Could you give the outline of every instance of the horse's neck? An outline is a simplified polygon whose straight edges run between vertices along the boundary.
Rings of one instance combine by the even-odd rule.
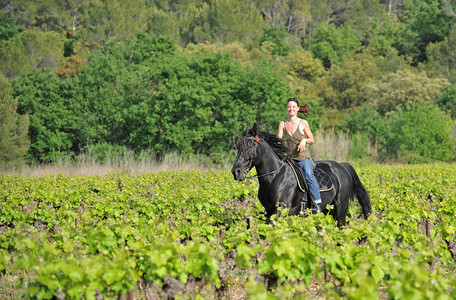
[[[263,145],[262,148],[261,158],[259,162],[256,166],[257,173],[259,176],[273,172],[272,173],[271,175],[266,178],[264,177],[259,177],[262,178],[267,179],[267,178],[272,179],[276,174],[274,171],[278,170],[282,165],[284,162],[277,156],[269,145]]]

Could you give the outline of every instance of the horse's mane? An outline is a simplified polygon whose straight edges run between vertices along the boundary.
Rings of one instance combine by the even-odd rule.
[[[259,138],[262,139],[268,143],[276,154],[277,154],[280,159],[282,159],[286,158],[289,152],[288,148],[285,144],[284,140],[280,138],[275,134],[269,133],[271,132],[261,131],[258,135]]]
[[[287,159],[289,153],[289,149],[285,144],[284,140],[280,138],[275,134],[271,133],[267,131],[262,131],[255,123],[253,128],[247,127],[240,141],[238,142],[236,147],[243,150],[245,155],[248,157],[252,157],[255,155],[256,147],[251,147],[251,140],[255,140],[257,136],[261,140],[265,141],[272,149],[275,154],[281,159]]]

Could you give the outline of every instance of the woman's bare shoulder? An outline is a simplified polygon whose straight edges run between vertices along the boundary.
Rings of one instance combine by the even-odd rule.
[[[301,125],[303,125],[305,127],[309,127],[309,124],[307,120],[303,119],[301,119],[301,123],[300,121]]]

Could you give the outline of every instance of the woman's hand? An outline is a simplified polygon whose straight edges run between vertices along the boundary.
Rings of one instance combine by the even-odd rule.
[[[299,152],[301,152],[305,150],[306,148],[307,139],[302,139],[300,143],[299,143],[297,148]]]

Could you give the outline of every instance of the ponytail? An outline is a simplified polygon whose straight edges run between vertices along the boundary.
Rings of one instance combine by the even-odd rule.
[[[304,114],[304,115],[308,115],[308,114],[310,110],[309,105],[306,103],[302,105],[299,105],[299,109],[298,112],[300,112]]]
[[[308,114],[310,111],[309,105],[306,103],[302,105],[300,105],[297,99],[298,98],[289,98],[287,101],[287,103],[291,101],[295,102],[298,106],[299,110],[297,111],[304,114],[304,115],[308,115]]]

